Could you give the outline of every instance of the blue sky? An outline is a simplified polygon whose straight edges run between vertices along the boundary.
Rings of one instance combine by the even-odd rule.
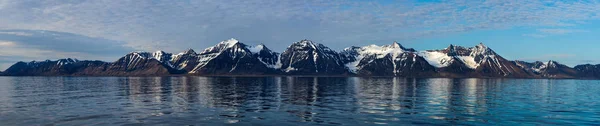
[[[506,58],[513,60],[539,61],[555,60],[571,66],[586,63],[599,64],[600,60],[599,53],[596,48],[600,46],[598,35],[600,27],[600,0],[562,1],[534,0],[527,1],[519,0],[427,0],[423,1],[413,0],[279,0],[275,1],[259,0],[158,0],[136,1],[90,0],[67,1],[63,0],[0,0],[0,50],[0,70],[7,69],[13,62],[65,58],[69,57],[81,59],[113,61],[126,53],[133,51],[150,51],[163,50],[176,53],[190,48],[201,50],[228,38],[235,38],[249,45],[264,43],[270,48],[280,52],[293,42],[306,39],[321,43],[338,50],[351,46],[362,46],[372,44],[383,45],[397,41],[404,45],[418,50],[441,49],[453,44],[464,46],[473,46],[482,42]]]

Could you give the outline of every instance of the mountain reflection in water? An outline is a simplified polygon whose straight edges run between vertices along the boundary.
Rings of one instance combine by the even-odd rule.
[[[401,124],[408,125],[412,124],[439,125],[447,124],[456,125],[488,125],[492,124],[545,125],[577,124],[590,125],[597,125],[600,118],[600,89],[599,81],[587,80],[545,80],[523,79],[456,79],[436,78],[430,79],[388,78],[334,77],[0,77],[0,125],[133,125],[137,124],[158,125],[162,124],[177,125],[223,125],[227,124],[240,125],[362,125],[381,124],[396,125]]]

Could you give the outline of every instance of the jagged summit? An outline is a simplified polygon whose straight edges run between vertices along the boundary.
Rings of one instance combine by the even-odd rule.
[[[395,41],[390,45],[385,45],[381,46],[375,45],[371,45],[360,47],[354,47],[354,46],[344,49],[341,54],[345,61],[346,65],[350,72],[357,74],[366,74],[383,76],[398,75],[403,75],[407,76],[418,75],[417,73],[425,73],[433,71],[433,67],[426,62],[423,58],[419,56],[414,49],[408,49],[404,47],[400,44]]]
[[[189,48],[189,49],[179,54],[197,54],[193,49]]]
[[[446,48],[443,50],[451,50],[455,49],[455,45],[453,44],[451,44]]]
[[[152,58],[154,58],[158,60],[159,61],[164,62],[168,62],[171,58],[172,54],[164,52],[165,51],[160,50],[158,51],[157,51],[152,54]]]
[[[229,47],[234,46],[234,45],[239,43],[239,41],[237,39],[233,38],[226,40],[219,43],[221,45],[227,45],[227,47]]]
[[[314,42],[310,40],[304,39],[306,40],[300,40],[302,41],[295,42],[288,47],[289,48],[300,49],[305,50],[311,48],[309,49],[320,50],[331,50],[331,49],[319,43]]]
[[[443,50],[435,50],[423,51],[419,53],[422,56],[432,65],[439,69],[458,70],[452,72],[461,73],[466,76],[469,74],[484,74],[487,76],[521,76],[526,73],[519,69],[515,63],[511,62],[496,54],[493,50],[482,43],[477,44],[473,47],[467,47],[459,46],[452,44]]]
[[[403,46],[396,41],[394,41],[392,45],[392,47],[397,48],[403,48],[405,47],[401,47]]]
[[[61,59],[57,60],[57,64],[60,65],[71,64],[72,63],[79,62],[79,60],[77,59],[68,58],[64,59]]]
[[[201,52],[200,54],[218,53],[229,48],[245,48],[246,46],[246,45],[233,38],[231,38],[231,39],[223,41],[219,43],[214,46],[208,48]]]
[[[390,45],[385,45],[382,47],[389,48],[400,49],[404,51],[407,51],[414,52],[416,51],[412,48],[407,48],[402,45],[396,41],[395,41]]]
[[[295,42],[286,49],[281,55],[281,70],[287,73],[299,74],[303,73],[318,74],[341,74],[346,72],[342,59],[341,55],[337,52],[319,43],[314,42],[309,40],[301,40],[300,42]]]
[[[487,48],[487,46],[482,42],[481,42],[477,45],[476,46],[476,47],[481,48]]]
[[[497,55],[493,50],[482,43],[481,43],[477,45],[473,48],[470,50],[473,50],[471,54],[472,56],[483,55]]]

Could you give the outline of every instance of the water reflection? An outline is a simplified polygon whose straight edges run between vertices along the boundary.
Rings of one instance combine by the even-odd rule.
[[[115,78],[83,77],[29,77],[11,78],[1,77],[0,85],[0,124],[15,125],[43,124],[56,125],[74,125],[96,123],[111,125],[152,124],[179,124],[183,125],[196,124],[200,125],[233,123],[243,125],[273,125],[273,121],[281,125],[324,124],[328,125],[415,124],[428,124],[433,125],[448,124],[452,125],[505,124],[568,124],[573,122],[594,124],[593,120],[600,120],[598,108],[600,99],[597,95],[599,91],[590,89],[599,88],[596,81],[562,80],[470,79],[454,79],[440,78],[424,79],[402,78],[318,77],[137,77]]]

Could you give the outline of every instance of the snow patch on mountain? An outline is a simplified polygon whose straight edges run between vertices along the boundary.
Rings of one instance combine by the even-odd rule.
[[[57,61],[57,65],[61,66],[63,65],[75,63],[80,61],[77,59],[68,58],[66,59],[60,59]]]
[[[376,55],[378,59],[379,58],[384,58],[386,55],[391,54],[401,54],[405,51],[397,46],[384,46],[370,45],[368,46],[362,47],[358,49],[359,54],[370,55]]]
[[[262,50],[263,50],[264,46],[264,44],[263,46],[262,44],[257,46],[251,47],[248,48],[250,52],[257,54]]]
[[[451,45],[444,50],[440,50],[428,51],[420,52],[419,55],[425,58],[428,63],[435,67],[439,68],[446,67],[456,60],[465,64],[469,69],[475,69],[479,67],[482,63],[486,63],[489,59],[501,68],[504,66],[500,62],[497,58],[495,53],[489,48],[481,43],[474,47],[468,48],[463,47],[459,46]]]
[[[390,56],[391,56],[394,67],[396,70],[396,66],[395,61],[406,60],[401,58],[407,58],[405,57],[400,57],[406,52],[407,52],[401,45],[396,42],[395,42],[391,45],[386,45],[382,46],[374,45],[370,45],[362,47],[346,48],[344,51],[348,54],[346,55],[351,55],[350,52],[352,52],[352,54],[356,54],[354,57],[355,60],[351,62],[345,64],[345,65],[349,70],[351,72],[356,73],[361,67],[359,66],[361,61],[366,60],[363,58],[368,57],[375,57],[375,59],[367,59],[369,63],[374,61],[373,60],[384,58],[389,55]],[[395,69],[394,72],[396,72]]]
[[[547,66],[545,62],[544,64],[537,67],[533,67],[532,70],[538,73],[540,73],[547,68]]]
[[[444,53],[435,51],[423,51],[418,53],[418,55],[422,57],[431,65],[437,68],[447,67],[448,66],[452,63],[453,59],[453,58]]]
[[[283,71],[287,72],[294,71],[298,69],[290,66]]]
[[[472,56],[456,56],[456,58],[457,58],[462,62],[468,67],[472,69],[476,69],[480,64],[476,62],[474,57]]]
[[[224,41],[223,41],[219,44],[223,44],[228,45],[225,47],[230,48],[232,47],[236,44],[240,42],[236,39],[232,38],[231,39]]]
[[[274,64],[270,64],[265,62],[260,58],[258,58],[260,62],[261,62],[267,66],[267,67],[275,69],[280,69],[282,66],[281,60],[280,58],[276,58],[278,59],[276,63]]]

